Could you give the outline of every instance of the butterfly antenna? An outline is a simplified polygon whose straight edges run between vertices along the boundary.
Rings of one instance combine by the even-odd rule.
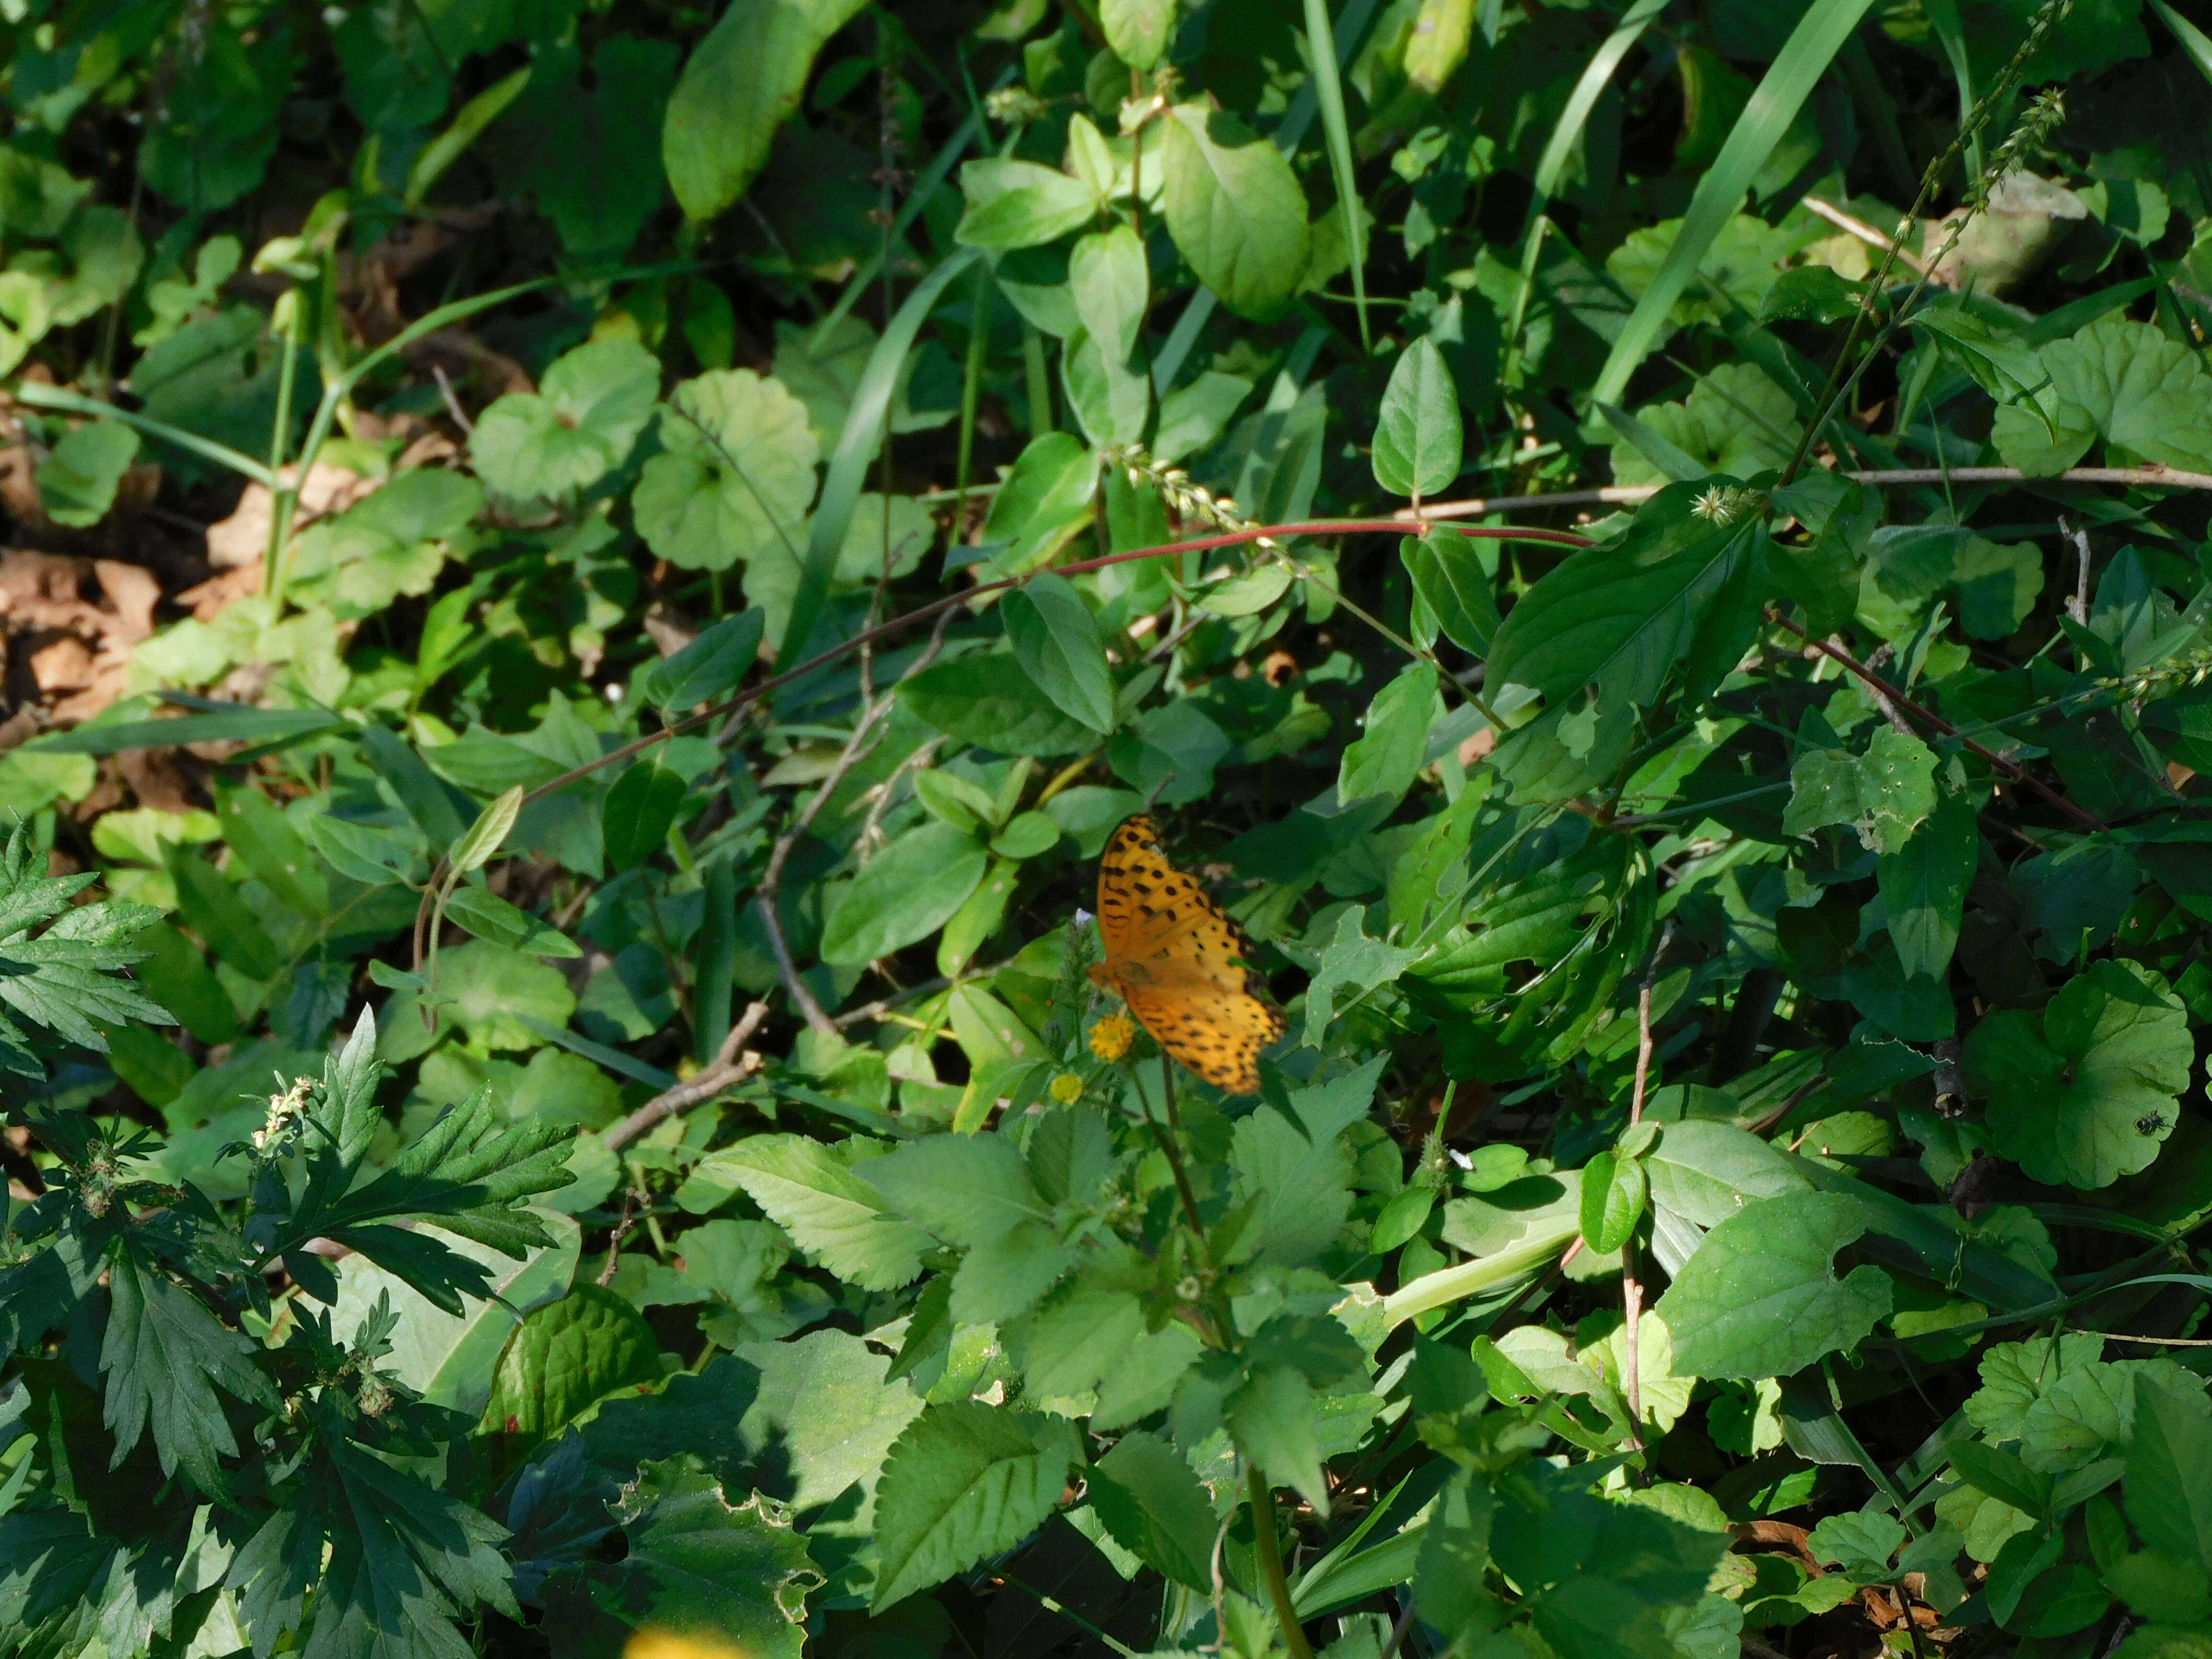
[[[1177,775],[1174,769],[1170,769],[1154,787],[1146,798],[1145,811],[1148,814],[1152,812],[1164,792],[1175,780]]]

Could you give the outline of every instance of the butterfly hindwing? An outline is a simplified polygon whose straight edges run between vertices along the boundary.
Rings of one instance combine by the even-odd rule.
[[[1131,1012],[1166,1051],[1204,1079],[1232,1093],[1249,1094],[1258,1089],[1257,1057],[1285,1029],[1281,1013],[1255,993],[1256,977],[1248,968],[1252,949],[1243,932],[1192,876],[1176,869],[1164,854],[1158,826],[1146,816],[1127,820],[1115,831],[1102,857],[1098,895],[1099,927],[1108,957],[1103,977],[1121,988]],[[1133,971],[1115,971],[1125,962]]]

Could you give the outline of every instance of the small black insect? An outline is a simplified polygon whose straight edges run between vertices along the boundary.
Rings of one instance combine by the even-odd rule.
[[[2153,1112],[2138,1118],[2136,1121],[2135,1127],[2139,1135],[2153,1136],[2167,1127],[2167,1120],[2161,1113]]]

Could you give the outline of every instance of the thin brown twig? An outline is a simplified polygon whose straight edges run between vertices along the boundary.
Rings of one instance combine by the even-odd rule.
[[[770,1012],[765,1001],[753,1001],[726,1036],[713,1061],[696,1075],[655,1097],[605,1131],[601,1139],[608,1151],[620,1151],[667,1119],[714,1097],[724,1088],[747,1077],[760,1063],[758,1055],[745,1051],[745,1047]]]
[[[1897,708],[1920,720],[1942,735],[1952,738],[2005,775],[2009,781],[2033,791],[2086,827],[2106,831],[2110,826],[2029,774],[2017,763],[1958,732],[1957,728],[1939,714],[1917,703],[1843,649],[1829,642],[1812,639],[1805,629],[1770,607],[1765,613],[1767,619],[1804,639],[1810,647],[1831,658],[1876,693],[1889,700]]]
[[[1925,275],[1929,269],[1926,261],[1874,226],[1821,198],[1808,196],[1799,198],[1805,209],[1862,241],[1892,253],[1917,274]]]

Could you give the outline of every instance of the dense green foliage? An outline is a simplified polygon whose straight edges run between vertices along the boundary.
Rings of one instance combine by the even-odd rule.
[[[0,367],[10,392],[0,862],[0,1650],[26,1656],[979,1659],[1206,1652],[1250,1659],[1722,1659],[1740,1650],[2194,1659],[2212,1650],[2212,1280],[2194,1255],[2212,1208],[2212,817],[2199,816],[2212,763],[2212,39],[2167,0],[1009,0],[1006,5],[377,0],[356,5],[0,4]],[[1287,1027],[1242,1096],[1182,1071],[1097,988],[1096,860],[1115,824],[1143,810],[1243,927]]]

